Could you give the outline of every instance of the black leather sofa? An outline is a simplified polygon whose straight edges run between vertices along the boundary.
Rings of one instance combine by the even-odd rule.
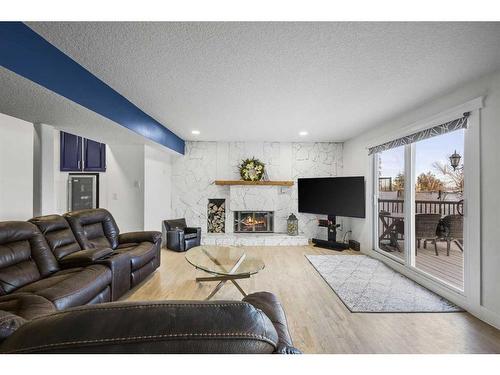
[[[84,266],[95,264],[100,264],[105,266],[110,269],[112,274],[111,285],[111,300],[114,301],[130,290],[131,286],[131,274],[130,257],[126,254],[120,253],[116,253],[109,247],[99,247],[83,249],[80,245],[71,229],[69,224],[63,216],[57,215],[49,215],[32,218],[28,221],[37,226],[44,236],[51,250],[61,267]]]
[[[27,293],[44,297],[53,303],[57,310],[88,304],[115,301],[150,274],[160,265],[161,232],[139,232],[120,234],[112,215],[106,210],[98,209],[71,212],[66,214],[67,218],[57,215],[50,215],[32,218],[29,222],[13,221],[0,223],[0,297],[14,293]]]
[[[119,229],[112,215],[106,209],[89,209],[70,212],[65,214],[64,217],[68,222],[81,249],[91,251],[102,248],[108,248],[112,250],[112,254],[124,254],[129,258],[130,266],[130,286],[134,287],[160,266],[161,244],[161,233],[153,231],[132,232],[120,234]]]
[[[22,296],[26,300],[10,305],[11,312],[2,311],[5,307],[5,302],[0,301],[0,353],[206,353],[295,354],[301,352],[293,347],[283,309],[273,294],[264,292],[250,294],[242,301],[186,301],[122,302],[107,303],[91,306],[84,306],[51,313],[49,303],[40,297]],[[25,307],[34,303],[37,309],[35,313]]]
[[[89,264],[76,267],[63,267],[57,260],[48,245],[44,237],[35,225],[27,222],[0,222],[0,296],[15,294],[37,295],[51,302],[57,310],[88,304],[110,301],[111,295],[111,285],[112,273],[110,269],[103,265],[97,264]]]
[[[201,228],[197,227],[188,227],[184,218],[181,219],[164,220],[163,224],[166,235],[166,245],[168,249],[180,252],[186,251],[193,247],[201,245]]]

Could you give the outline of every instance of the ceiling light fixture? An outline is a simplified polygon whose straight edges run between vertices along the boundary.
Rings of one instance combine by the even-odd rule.
[[[300,131],[299,134],[300,136],[304,136],[308,135],[308,132],[306,131]]]
[[[200,133],[200,131],[198,130],[192,130],[192,132],[190,132],[194,135],[199,135]]]

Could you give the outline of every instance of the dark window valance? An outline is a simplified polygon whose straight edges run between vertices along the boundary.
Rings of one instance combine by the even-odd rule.
[[[429,138],[444,134],[453,131],[468,127],[467,126],[467,119],[469,115],[469,112],[465,112],[462,117],[437,126],[414,133],[410,135],[406,136],[384,143],[380,145],[369,148],[369,155],[404,145],[409,144]]]

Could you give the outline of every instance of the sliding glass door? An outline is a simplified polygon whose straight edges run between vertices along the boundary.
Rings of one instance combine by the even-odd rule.
[[[377,251],[384,255],[457,290],[464,290],[464,205],[464,140],[466,129],[460,128],[455,130],[417,140],[395,147],[388,147],[374,153],[374,231],[374,246]]]
[[[464,281],[464,260],[463,209],[464,175],[463,169],[464,155],[464,130],[462,129],[415,143],[415,212],[414,216],[415,236],[415,267],[463,291]]]

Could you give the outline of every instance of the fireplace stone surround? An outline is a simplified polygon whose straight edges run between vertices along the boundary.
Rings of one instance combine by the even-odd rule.
[[[219,142],[187,141],[185,155],[172,160],[172,217],[185,217],[190,225],[203,227],[204,237],[224,244],[234,240],[240,243],[252,239],[252,243],[262,242],[264,237],[275,243],[290,243],[282,241],[282,235],[286,233],[288,216],[293,213],[299,218],[299,236],[319,238],[326,237],[326,231],[317,225],[319,219],[327,218],[320,215],[302,214],[297,212],[297,178],[335,176],[342,173],[342,145],[337,143],[292,142]],[[239,180],[238,166],[243,158],[254,156],[264,162],[270,178],[274,180],[291,180],[296,183],[291,187],[267,186],[232,187],[213,184],[215,180]],[[234,212],[243,210],[274,211],[274,234],[233,233]],[[225,233],[208,233],[207,222],[208,213],[207,206],[210,199],[225,199]]]

